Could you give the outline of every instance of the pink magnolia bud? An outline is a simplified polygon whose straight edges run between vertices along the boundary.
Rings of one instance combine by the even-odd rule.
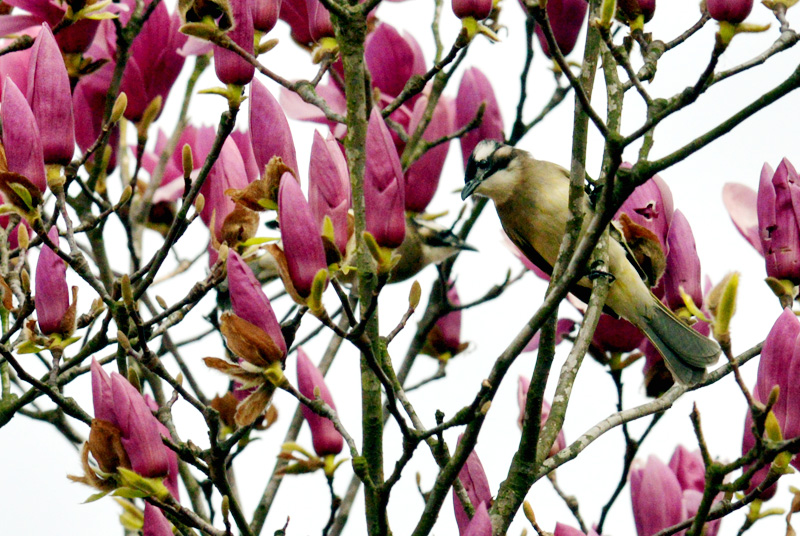
[[[731,23],[741,23],[750,13],[753,6],[753,0],[706,0],[706,7],[710,16],[717,21],[725,21]]]
[[[149,503],[145,503],[143,522],[143,536],[172,536],[173,534],[171,525],[162,512],[158,507],[154,506]]]
[[[309,32],[313,40],[317,42],[326,37],[335,37],[335,33],[330,14],[326,8],[317,0],[306,0],[306,8],[308,15]]]
[[[492,10],[493,4],[492,0],[452,0],[451,4],[454,14],[460,19],[471,17],[477,20],[482,20],[488,17]]]
[[[39,127],[45,163],[65,165],[71,161],[74,150],[75,142],[72,97],[69,78],[61,53],[48,25],[44,24],[36,39],[32,48],[27,87],[27,99]]]
[[[230,135],[236,144],[242,157],[245,166],[248,182],[252,182],[260,178],[261,173],[264,169],[260,169],[255,159],[250,136],[249,131],[243,131],[235,130]]]
[[[8,77],[4,85],[2,106],[0,112],[3,127],[2,136],[9,171],[22,175],[32,183],[44,194],[47,187],[41,138],[35,117],[26,99],[14,83]]]
[[[464,168],[477,143],[485,139],[504,140],[502,116],[492,88],[490,82],[482,72],[475,67],[473,67],[465,71],[459,86],[455,104],[456,110],[455,128],[461,129],[471,122],[475,117],[481,105],[486,104],[480,125],[476,128],[464,134],[460,139]]]
[[[285,354],[287,349],[280,325],[272,307],[260,284],[247,264],[235,251],[231,250],[228,255],[227,264],[228,281],[230,297],[234,314],[260,328],[269,336],[280,350]]]
[[[224,142],[218,158],[212,167],[200,190],[206,200],[200,215],[202,220],[207,226],[211,226],[212,214],[214,218],[214,232],[217,239],[222,240],[222,227],[226,217],[233,211],[235,204],[230,197],[225,195],[225,191],[229,189],[244,189],[248,184],[244,163],[233,139],[229,138]]]
[[[450,142],[448,141],[430,149],[407,169],[405,180],[405,206],[408,211],[419,213],[424,212],[436,192],[446,157],[448,153]],[[454,104],[452,100],[446,97],[440,97],[430,122],[421,139],[429,142],[434,141],[452,133],[454,129]],[[422,96],[415,103],[409,126],[410,134],[416,130],[421,120],[428,103],[427,97]]]
[[[105,372],[100,364],[93,358],[91,365],[91,374],[92,390],[94,414],[95,418],[113,423],[115,423],[116,419],[114,413],[114,405],[111,379]]]
[[[47,246],[43,245],[37,262],[35,278],[35,305],[39,327],[42,333],[46,335],[57,333],[64,335],[70,334],[74,329],[75,315],[73,310],[70,315],[69,290],[66,280],[66,264],[56,253]],[[48,237],[57,245],[58,241],[58,230],[54,225],[48,233]]]
[[[548,0],[546,9],[553,35],[561,53],[566,56],[573,50],[585,20],[588,9],[588,3],[584,0]],[[543,52],[548,57],[552,57],[550,50],[543,31],[537,24],[535,31]]]
[[[319,229],[312,215],[311,211],[299,185],[295,179],[290,173],[286,172],[282,175],[278,197],[278,217],[280,225],[282,243],[288,266],[289,273],[293,284],[300,295],[306,297],[310,294],[313,281],[318,271],[327,268],[326,259]]]
[[[701,268],[692,231],[687,220],[680,210],[675,210],[667,239],[669,251],[666,268],[662,279],[665,292],[664,301],[671,310],[676,310],[686,306],[680,293],[681,289],[690,296],[699,308],[703,302],[703,296],[701,280]]]
[[[223,84],[244,85],[248,84],[253,78],[255,70],[254,66],[236,53],[215,45],[214,50],[214,62],[216,75]],[[231,9],[235,25],[228,33],[228,37],[250,54],[254,53],[254,29],[250,4],[250,0],[228,0]]]
[[[436,323],[441,335],[441,343],[446,349],[452,353],[456,353],[463,349],[461,339],[462,310],[455,310],[438,319]],[[450,303],[456,307],[461,305],[460,299],[454,282],[451,282],[451,286],[447,293],[447,298]]]
[[[332,421],[315,413],[303,404],[301,409],[311,431],[314,450],[320,457],[339,454],[343,448],[343,439],[341,435],[335,428]],[[298,347],[297,354],[297,368],[298,390],[305,396],[313,400],[316,398],[315,389],[319,394],[319,398],[335,411],[335,404],[321,374],[302,349]]]
[[[309,45],[313,42],[309,28],[309,18],[306,4],[306,0],[283,0],[281,6],[279,18],[284,21],[290,26],[291,32],[291,37],[301,45]]]
[[[273,156],[279,156],[287,166],[296,171],[298,170],[295,148],[287,119],[279,103],[263,85],[255,78],[251,84],[250,112],[249,121],[250,133],[253,151],[259,168],[259,172],[263,174],[264,168]]]
[[[769,165],[765,164],[762,169],[758,195],[757,209],[762,249],[766,260],[767,275],[779,279],[787,279],[796,284],[800,284],[800,224],[792,201],[800,196],[800,179],[795,169],[785,157],[774,173]]]
[[[557,319],[555,339],[555,345],[561,344],[567,335],[568,335],[572,332],[576,324],[574,320],[565,318]],[[530,352],[538,350],[541,338],[541,331],[536,333],[523,350],[523,352]]]
[[[603,313],[600,318],[591,343],[606,352],[630,352],[638,348],[644,339],[644,336],[640,330],[622,318],[616,319]]]
[[[681,522],[686,518],[686,511],[683,501],[683,493],[675,474],[655,456],[650,456],[644,466],[635,462],[630,474],[630,485],[634,519],[638,536],[651,536],[663,529]]]
[[[462,534],[465,536],[492,536],[492,525],[490,516],[489,516],[486,502],[481,502],[475,509],[475,513]]]
[[[123,74],[121,90],[127,94],[128,104],[124,116],[135,123],[141,120],[146,109],[156,97],[161,97],[165,103],[171,89],[182,69],[186,57],[177,52],[187,42],[187,36],[179,32],[181,21],[177,11],[170,15],[166,5],[162,2],[154,10],[131,45],[130,58]]]
[[[373,86],[383,94],[393,98],[400,94],[408,81],[413,75],[423,75],[426,71],[424,57],[417,41],[408,33],[400,34],[394,27],[382,22],[367,38],[365,42],[365,61],[372,78]],[[411,103],[415,102],[416,98],[412,98]]]
[[[15,83],[22,93],[27,95],[27,84],[29,73],[30,59],[32,52],[32,48],[21,50],[0,56],[0,80],[4,81],[6,78],[10,78]],[[35,37],[35,33],[32,28],[27,31],[21,33]],[[8,46],[12,41],[6,40],[2,40],[2,46]],[[2,96],[2,84],[0,84],[0,99]],[[5,17],[0,16],[0,21]]]
[[[373,107],[370,117],[367,131],[366,150],[366,165],[364,181],[364,200],[366,208],[366,230],[372,234],[379,245],[383,247],[396,248],[403,242],[405,235],[405,188],[401,164],[388,129],[378,109]]]
[[[256,31],[266,33],[273,29],[278,19],[281,8],[281,0],[254,0],[251,6],[253,25]]]
[[[553,536],[598,536],[596,531],[591,527],[588,532],[584,534],[583,532],[577,529],[570,526],[559,523],[557,523]]]
[[[169,457],[167,453],[167,449],[163,444],[158,426],[158,422],[151,412],[141,394],[122,376],[116,373],[112,373],[111,378],[114,407],[115,423],[122,433],[121,441],[130,460],[132,468],[136,473],[146,477],[153,477],[166,476],[169,471]]]
[[[468,456],[466,461],[459,473],[459,478],[465,489],[472,505],[476,511],[476,516],[478,510],[481,505],[487,505],[491,504],[492,496],[489,484],[484,470],[477,453],[473,450]],[[458,526],[461,536],[468,534],[470,523],[470,519],[463,507],[454,490],[453,495],[454,510],[456,522]]]
[[[52,3],[39,0],[29,0],[14,3],[15,7],[29,11],[26,13],[20,13],[16,10],[13,14],[0,16],[0,35],[27,33],[22,31],[46,23],[51,27],[56,26],[65,17],[68,4],[57,2]],[[92,43],[101,21],[89,19],[81,19],[61,29],[56,37],[56,41],[61,50],[66,54],[73,53],[81,53],[87,50]],[[113,12],[115,8],[106,9]]]
[[[751,412],[746,409],[742,445],[742,455],[744,455],[756,446],[756,440],[753,431],[753,422]],[[766,464],[765,466],[757,470],[752,476],[748,487],[746,491],[748,494],[755,490],[767,477],[770,469],[770,464]],[[777,482],[759,494],[759,498],[764,501],[772,498],[777,493]],[[743,467],[743,471],[748,471],[752,465]]]
[[[737,229],[744,238],[755,248],[757,252],[763,256],[763,252],[760,239],[757,210],[757,193],[752,189],[742,184],[734,183],[726,183],[723,188],[723,201],[731,219]]]
[[[329,135],[326,141],[316,130],[311,150],[309,170],[309,206],[318,228],[322,229],[325,216],[330,217],[334,230],[335,245],[341,254],[345,254],[348,238],[348,214],[351,204],[351,189],[348,166],[339,144],[333,136]]]
[[[114,64],[107,64],[94,73],[81,77],[73,92],[73,102],[75,126],[75,139],[80,149],[85,152],[91,147],[101,134],[103,126],[103,115],[107,93],[113,74]],[[110,147],[117,147],[119,143],[119,126],[113,126],[108,145]],[[112,171],[116,164],[116,151],[112,151],[107,171]],[[102,155],[97,152],[92,158],[92,162],[98,162]]]
[[[705,485],[705,468],[702,456],[699,450],[691,452],[680,444],[676,449],[669,463],[669,468],[675,474],[682,490],[693,490],[703,492]]]
[[[179,491],[178,484],[179,468],[177,454],[165,445],[165,449],[169,462],[169,473],[164,480],[165,485],[175,499],[179,501]],[[144,395],[144,399],[149,409],[154,413],[158,412],[159,407],[153,398],[148,395]],[[170,432],[164,424],[156,420],[158,429],[162,437],[172,439]]]

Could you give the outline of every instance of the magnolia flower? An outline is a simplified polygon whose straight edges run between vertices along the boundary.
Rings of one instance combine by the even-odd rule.
[[[492,536],[492,528],[491,519],[488,513],[488,507],[486,502],[482,502],[475,508],[475,512],[472,518],[468,523],[465,529],[461,534],[464,536]]]
[[[753,0],[706,0],[706,8],[710,16],[717,21],[723,21],[736,24],[742,22],[751,12],[753,5]]]
[[[451,4],[454,14],[460,19],[471,17],[477,20],[482,20],[488,17],[492,10],[493,4],[492,0],[452,0]]]
[[[66,165],[71,161],[74,150],[75,142],[72,97],[69,78],[63,58],[49,27],[45,22],[34,43],[31,53],[27,89],[27,99],[39,128],[43,150],[44,164]]]
[[[554,531],[553,536],[598,536],[596,531],[592,528],[586,533],[572,527],[559,523],[557,523]]]
[[[327,268],[325,255],[319,229],[312,215],[311,211],[299,185],[293,176],[287,172],[282,175],[278,197],[278,216],[284,253],[287,261],[289,275],[295,289],[304,298],[310,296],[312,284],[318,272]]]
[[[456,114],[455,127],[461,129],[470,123],[475,117],[481,105],[485,106],[481,122],[478,127],[466,133],[460,138],[460,142],[463,162],[465,169],[468,160],[478,142],[485,139],[493,139],[501,142],[504,141],[502,116],[492,88],[490,82],[482,72],[475,67],[466,70],[460,83],[455,103]]]
[[[102,133],[106,97],[112,78],[114,70],[114,64],[106,64],[95,72],[82,77],[78,82],[73,92],[73,102],[75,125],[75,139],[80,149],[85,152],[95,143]],[[107,147],[117,147],[119,143],[119,129],[117,124],[113,126]],[[108,173],[114,169],[116,162],[116,151],[111,150],[107,169]],[[99,162],[104,156],[96,152],[92,158],[94,162]]]
[[[731,219],[738,231],[759,254],[764,255],[761,243],[757,212],[758,194],[752,189],[747,186],[736,183],[726,183],[723,188],[723,201]]]
[[[20,174],[38,188],[41,193],[45,192],[47,187],[42,144],[38,127],[33,113],[27,101],[13,81],[7,78],[4,85],[2,107],[0,107],[0,116],[2,120],[2,139],[9,172]]]
[[[279,156],[287,166],[296,172],[298,169],[294,144],[288,122],[281,106],[261,82],[254,78],[251,84],[251,90],[249,124],[252,147],[259,172],[263,174],[265,167],[274,156]]]
[[[306,8],[308,16],[309,32],[313,41],[318,42],[325,37],[335,37],[335,34],[329,11],[317,0],[306,0]]]
[[[200,214],[201,219],[212,232],[220,243],[230,239],[229,245],[233,245],[241,240],[235,229],[232,233],[225,232],[224,226],[229,215],[234,211],[236,204],[225,192],[230,189],[244,189],[248,183],[243,160],[233,139],[227,138],[224,143],[217,158],[200,190],[205,199],[205,203]],[[213,230],[211,228],[213,217]]]
[[[214,45],[214,66],[217,77],[223,84],[246,85],[254,78],[255,67],[235,52],[216,45]],[[251,8],[251,2],[247,0],[228,0],[235,24],[233,28],[227,32],[228,37],[251,55],[254,51],[254,29]]]
[[[35,275],[36,293],[34,298],[39,328],[44,335],[50,335],[55,333],[65,336],[71,335],[75,328],[76,312],[76,295],[77,287],[73,287],[73,303],[70,307],[69,298],[69,290],[66,280],[66,264],[50,247],[43,245],[37,262]],[[46,236],[58,246],[58,230],[54,225]]]
[[[60,23],[66,14],[69,3],[56,0],[15,0],[12,5],[28,12],[24,14],[17,12],[11,15],[0,15],[0,35],[16,34],[23,30],[46,23],[52,28]],[[81,53],[87,50],[95,37],[100,21],[89,19],[82,19],[63,28],[56,37],[56,41],[61,50],[65,53]],[[107,11],[117,11],[116,6],[110,6]]]
[[[366,230],[371,233],[381,247],[395,248],[401,245],[405,236],[405,193],[404,180],[400,161],[390,136],[389,131],[377,108],[373,108],[371,113],[367,130],[366,151],[366,165],[364,181],[364,200],[366,208]]]
[[[663,301],[671,310],[677,310],[684,307],[684,301],[681,295],[681,290],[693,299],[695,304],[702,304],[703,298],[700,261],[698,256],[692,231],[688,221],[680,210],[675,210],[667,238],[669,252],[666,262],[666,269],[663,276],[663,286],[665,293]]]
[[[316,413],[306,406],[302,404],[301,409],[304,417],[308,423],[311,431],[314,450],[318,456],[322,457],[339,454],[343,448],[343,437],[335,428],[331,420]],[[313,400],[317,397],[335,411],[335,404],[320,372],[308,357],[301,347],[297,349],[297,373],[298,389],[304,396]]]
[[[473,450],[468,456],[466,461],[460,471],[458,477],[465,489],[472,505],[475,509],[476,513],[481,505],[491,506],[492,496],[486,475],[477,453]],[[460,501],[454,489],[453,494],[454,512],[460,535],[464,536],[469,533],[470,519]]]
[[[270,31],[275,25],[278,19],[281,8],[281,0],[254,0],[251,5],[251,9],[254,29],[259,32],[266,33]]]
[[[800,194],[800,177],[790,162],[784,158],[774,173],[768,163],[762,168],[757,203],[757,210],[761,243],[765,258],[768,276],[791,281],[795,284],[800,284],[800,222],[794,208],[794,201]]]
[[[351,204],[351,190],[348,166],[343,154],[336,139],[329,135],[326,141],[316,130],[312,144],[309,171],[309,207],[319,230],[323,229],[324,220],[326,216],[330,219],[334,231],[333,241],[340,254],[345,255],[348,238],[348,214]]]
[[[523,376],[519,376],[518,381],[517,399],[520,412],[517,422],[520,429],[522,429],[526,412],[526,406],[528,393],[530,385],[530,381]],[[565,436],[563,430],[560,430],[550,451],[548,456],[552,456],[567,447]],[[551,405],[543,399],[542,406],[541,424],[543,427],[550,415]]]
[[[588,9],[588,3],[584,0],[548,0],[546,8],[548,17],[555,41],[563,55],[569,54],[574,48],[583,25]],[[537,25],[535,29],[537,37],[544,53],[548,57],[553,57],[541,26]]]
[[[468,343],[461,341],[462,314],[461,310],[456,310],[448,313],[437,320],[435,325],[429,334],[423,352],[441,360],[447,360],[462,352],[468,347]],[[461,305],[458,293],[455,286],[455,282],[449,282],[450,287],[447,293],[447,299],[453,306],[457,307]]]

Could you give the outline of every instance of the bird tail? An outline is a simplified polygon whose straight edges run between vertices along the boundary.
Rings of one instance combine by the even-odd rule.
[[[705,375],[706,367],[716,362],[721,352],[719,345],[714,341],[702,335],[680,320],[659,300],[653,295],[653,307],[649,308],[648,314],[643,317],[639,327],[664,358],[666,365],[676,379],[685,385],[692,385],[702,380]]]

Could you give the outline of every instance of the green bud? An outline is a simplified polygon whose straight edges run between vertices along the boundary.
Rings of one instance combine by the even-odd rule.
[[[121,92],[118,96],[114,104],[110,118],[110,123],[114,124],[120,121],[123,116],[125,111],[127,107],[128,101],[126,93]]]
[[[183,146],[182,151],[182,161],[183,175],[185,179],[190,178],[192,172],[194,168],[193,154],[191,146],[188,143]]]
[[[418,281],[416,279],[412,284],[409,295],[409,309],[416,309],[419,304],[421,297],[421,287]]]

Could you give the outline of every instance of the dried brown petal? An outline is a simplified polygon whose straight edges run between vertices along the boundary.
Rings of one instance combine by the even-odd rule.
[[[260,387],[243,401],[239,405],[235,415],[235,422],[239,427],[247,426],[253,422],[264,413],[273,395],[275,388],[272,384],[267,383]]]
[[[2,293],[2,305],[6,310],[10,311],[14,311],[12,297],[13,299],[13,293],[11,289],[5,280],[1,275],[0,278],[0,293]]]
[[[257,231],[259,222],[259,217],[256,212],[237,203],[234,208],[224,220],[221,230],[221,236],[223,241],[228,243],[229,246],[234,246],[239,243],[254,237]]]
[[[119,466],[130,469],[131,465],[126,452],[121,441],[121,432],[119,428],[112,423],[108,421],[97,419],[93,419],[91,425],[88,443],[90,452],[98,464],[101,470],[107,473],[114,473]]]
[[[235,355],[256,366],[266,368],[273,362],[282,360],[284,354],[277,346],[269,335],[260,328],[230,312],[226,312],[221,317],[221,331],[225,337],[228,347]]]
[[[220,419],[227,428],[236,429],[234,418],[239,402],[231,392],[227,392],[223,397],[215,396],[210,403],[211,407],[218,411],[220,415]]]
[[[249,385],[264,382],[263,376],[256,372],[250,372],[246,371],[240,366],[218,358],[210,357],[203,358],[203,360],[207,367],[214,369],[236,380],[245,385]]]

